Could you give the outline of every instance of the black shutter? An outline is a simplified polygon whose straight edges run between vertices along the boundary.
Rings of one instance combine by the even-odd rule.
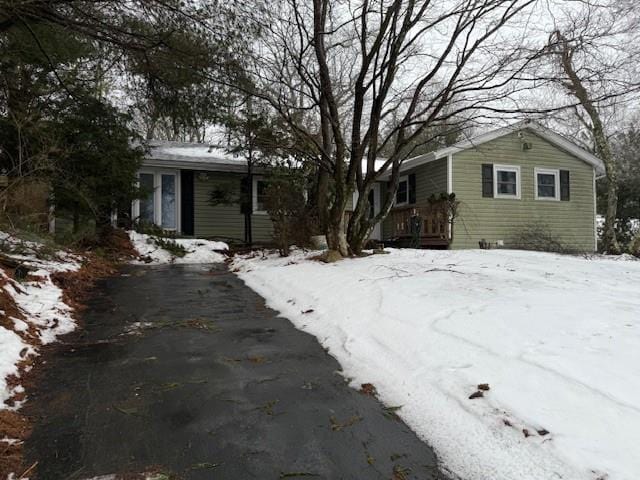
[[[252,203],[253,201],[251,197],[250,186],[251,181],[249,177],[244,177],[241,179],[240,196],[240,210],[242,214],[247,214],[252,212]]]
[[[415,204],[416,202],[416,175],[411,173],[408,177],[408,203],[411,204]]]
[[[184,235],[194,235],[194,171],[190,170],[182,170],[180,174],[181,184],[181,230]]]
[[[567,170],[560,170],[560,199],[563,201],[570,201],[570,172]]]
[[[493,164],[482,164],[482,197],[494,197],[493,187],[494,183],[493,178]]]

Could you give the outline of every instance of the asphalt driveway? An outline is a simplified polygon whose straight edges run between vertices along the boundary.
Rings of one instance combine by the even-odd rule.
[[[32,437],[26,444],[28,465],[38,460],[39,480],[82,479],[111,474],[129,475],[154,469],[176,479],[267,479],[292,478],[349,479],[441,479],[434,453],[394,415],[394,409],[386,408],[370,396],[348,388],[338,363],[322,349],[314,337],[298,330],[264,305],[263,299],[221,266],[128,267],[121,276],[102,281],[82,317],[82,331],[51,354],[25,410],[36,422]]]

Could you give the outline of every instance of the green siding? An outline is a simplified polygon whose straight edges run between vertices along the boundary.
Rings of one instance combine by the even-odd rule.
[[[421,165],[401,173],[401,177],[407,176],[411,174],[416,174],[416,204],[423,205],[427,203],[427,199],[433,194],[438,195],[447,191],[447,159],[444,158]],[[383,223],[383,238],[389,238],[392,234],[392,214],[390,213]],[[382,198],[386,198],[386,183],[381,192]]]
[[[532,144],[531,150],[522,150],[522,140],[515,133],[481,145],[475,149],[470,149],[453,155],[453,190],[461,203],[460,214],[455,226],[453,248],[478,248],[478,242],[483,238],[490,242],[502,240],[508,248],[514,236],[524,228],[538,224],[544,225],[565,245],[575,251],[591,251],[595,250],[594,225],[593,167],[561,150],[529,131],[524,131],[524,141]],[[482,198],[481,167],[482,163],[517,165],[521,167],[521,199]],[[534,167],[570,170],[570,201],[536,200],[534,194]]]
[[[194,176],[194,233],[196,237],[220,237],[240,240],[244,240],[244,219],[238,203],[213,206],[209,204],[210,193],[216,188],[225,187],[230,189],[231,195],[235,198],[239,198],[242,175],[234,173],[206,172],[206,180],[197,171]],[[252,233],[254,242],[270,242],[272,238],[272,222],[266,214],[254,214],[252,218]]]

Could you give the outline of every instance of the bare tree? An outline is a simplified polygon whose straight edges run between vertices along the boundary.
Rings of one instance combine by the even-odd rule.
[[[626,103],[637,98],[640,86],[637,76],[637,68],[640,52],[635,46],[637,42],[637,30],[640,8],[634,2],[606,2],[595,5],[588,2],[579,2],[579,8],[571,11],[560,25],[550,35],[547,50],[551,55],[556,72],[550,76],[571,97],[578,103],[572,110],[576,119],[590,134],[595,152],[602,160],[605,166],[607,189],[607,204],[602,242],[602,249],[609,253],[620,253],[620,248],[615,231],[618,197],[618,166],[610,142],[610,135],[615,133],[615,127],[607,126],[605,119]]]
[[[360,252],[376,223],[384,219],[392,207],[402,162],[413,154],[417,138],[427,142],[425,131],[443,131],[432,126],[447,124],[454,130],[462,118],[505,109],[501,102],[520,88],[512,81],[522,75],[529,61],[518,46],[523,40],[517,35],[515,48],[501,31],[519,21],[536,0],[460,0],[452,2],[439,2],[428,0],[314,0],[312,4],[295,0],[283,0],[272,10],[278,14],[269,19],[269,32],[260,44],[251,71],[254,94],[267,100],[306,144],[311,146],[311,154],[327,181],[319,190],[324,212],[329,246],[343,255]],[[368,196],[376,181],[389,178],[389,192],[379,213],[370,219]],[[355,190],[359,195],[347,226],[344,213]],[[379,157],[381,150],[388,154],[382,162]]]

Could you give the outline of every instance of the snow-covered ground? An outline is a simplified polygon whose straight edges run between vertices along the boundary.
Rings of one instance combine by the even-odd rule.
[[[184,256],[180,257],[174,255],[170,252],[158,246],[154,240],[154,236],[138,233],[134,231],[128,231],[129,235],[134,247],[141,257],[146,258],[151,261],[137,261],[137,263],[167,264],[171,263],[194,264],[223,262],[226,258],[220,251],[228,250],[228,246],[226,243],[206,240],[202,239],[171,239],[185,248],[187,252]]]
[[[628,257],[588,258],[519,251],[436,251],[392,250],[390,254],[325,264],[309,259],[314,253],[297,253],[288,258],[258,255],[237,258],[233,266],[242,279],[299,328],[314,334],[338,361],[356,389],[363,383],[373,382],[386,405],[401,406],[397,413],[436,450],[444,468],[466,480],[546,480],[550,479],[633,480],[640,478],[640,262]],[[490,385],[482,398],[468,399],[483,382]]]
[[[57,272],[74,271],[81,267],[81,258],[63,251],[49,253],[45,259],[36,253],[44,248],[42,244],[20,240],[4,232],[0,232],[0,241],[13,251],[7,255],[30,268],[28,280],[17,281],[10,277],[0,267],[0,283],[4,291],[17,308],[20,317],[10,316],[7,312],[0,310],[5,326],[0,325],[0,410],[8,406],[4,403],[15,394],[23,391],[21,386],[10,388],[7,383],[7,378],[12,375],[19,375],[18,364],[37,352],[38,346],[53,342],[58,336],[72,331],[75,327],[72,310],[63,300],[63,292],[52,280],[51,275]]]

